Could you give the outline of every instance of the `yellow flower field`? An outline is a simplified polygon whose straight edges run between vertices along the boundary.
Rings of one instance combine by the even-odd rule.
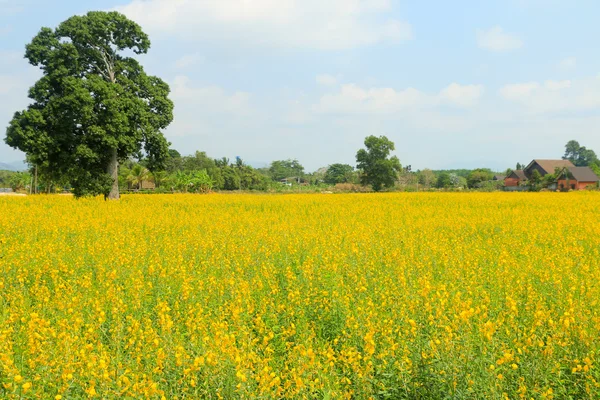
[[[346,398],[511,398],[600,399],[600,195],[596,193],[472,193],[320,195],[131,195],[118,202],[51,196],[0,199],[0,398],[98,398]]]

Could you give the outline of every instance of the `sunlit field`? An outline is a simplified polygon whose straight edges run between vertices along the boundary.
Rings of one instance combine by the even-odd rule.
[[[119,202],[52,196],[0,199],[0,397],[53,399],[135,397],[162,398],[427,398],[596,399],[600,397],[600,195],[595,193],[478,194],[420,193],[416,194],[310,195],[205,195],[126,196]]]

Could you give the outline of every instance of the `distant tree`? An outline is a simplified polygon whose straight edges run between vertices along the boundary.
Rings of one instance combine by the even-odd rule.
[[[340,183],[346,183],[352,180],[354,169],[351,165],[345,164],[338,164],[331,164],[326,171],[324,179],[326,183],[333,185]]]
[[[152,180],[154,181],[156,188],[161,188],[166,185],[169,180],[168,172],[164,171],[157,171],[152,174]]]
[[[243,167],[235,168],[240,178],[240,188],[243,190],[266,190],[268,187],[269,178],[256,170],[249,166],[244,165]]]
[[[141,190],[144,181],[148,181],[151,175],[149,170],[140,164],[135,164],[131,170],[129,175],[126,180],[131,184],[138,187],[139,190]]]
[[[241,186],[241,179],[238,172],[234,168],[230,166],[226,166],[221,169],[222,174],[224,183],[223,185],[223,189],[228,190],[239,190]]]
[[[600,162],[595,152],[592,150],[580,145],[578,141],[572,140],[565,145],[565,153],[563,159],[571,161],[575,166],[589,166],[593,164],[600,165]]]
[[[295,159],[290,159],[286,160],[280,160],[272,162],[269,168],[269,173],[272,179],[276,181],[291,177],[295,177],[299,179],[303,175],[304,171],[304,167]]]
[[[236,161],[235,165],[237,168],[241,168],[245,167],[245,163],[243,162],[242,158],[238,156],[237,158],[236,156]]]
[[[28,173],[24,172],[18,172],[11,174],[9,178],[8,177],[8,182],[10,186],[15,192],[26,188],[30,185],[31,181],[31,177]]]
[[[222,159],[215,159],[214,161],[215,165],[219,168],[224,168],[230,165],[230,162],[228,158],[224,157],[220,158]]]
[[[59,25],[58,29],[43,28],[27,47],[25,56],[31,64],[42,68],[43,76],[28,92],[33,102],[27,110],[15,114],[7,131],[6,144],[25,152],[34,165],[48,164],[49,169],[67,177],[73,186],[76,196],[104,194],[107,199],[119,199],[118,172],[119,162],[144,151],[152,168],[162,166],[168,152],[168,143],[160,131],[168,126],[172,120],[173,103],[168,99],[169,86],[159,78],[147,75],[140,64],[130,54],[145,54],[151,45],[148,37],[137,24],[116,12],[90,12],[85,15],[74,16]]]
[[[541,177],[540,187],[545,188],[547,188],[556,183],[557,183],[558,178],[563,171],[565,171],[565,169],[556,168],[554,173],[543,175],[545,176]]]
[[[181,156],[180,152],[175,149],[169,149],[168,152],[169,157],[174,158],[181,158]]]
[[[430,187],[435,185],[436,181],[436,177],[432,170],[428,169],[423,169],[425,170],[420,171],[417,173],[418,179],[419,184],[423,185],[429,188]]]
[[[523,170],[525,167],[525,165],[518,162],[517,162],[516,166],[516,170]]]
[[[198,170],[196,171],[189,171],[185,172],[181,171],[177,171],[174,177],[174,183],[176,188],[181,191],[187,193],[187,192],[198,193],[208,193],[212,190],[214,183],[212,179],[205,170]]]
[[[200,151],[195,151],[194,155],[188,156],[183,157],[183,169],[186,171],[210,170],[216,168],[215,160],[211,158],[204,152]]]
[[[450,173],[450,179],[451,183],[454,188],[463,188],[467,187],[467,179],[464,177],[454,173]]]
[[[538,170],[534,170],[531,175],[529,179],[529,182],[530,190],[535,191],[539,191],[541,187],[542,183],[542,177]]]
[[[370,136],[365,139],[364,144],[367,149],[361,149],[356,153],[357,167],[361,172],[361,183],[364,185],[371,185],[374,191],[380,191],[384,188],[388,188],[393,186],[397,178],[398,174],[402,169],[399,159],[395,156],[390,157],[390,152],[395,150],[394,143],[384,136],[377,137],[375,136]]]
[[[484,168],[479,168],[481,169],[476,169],[471,172],[467,178],[467,184],[469,188],[473,188],[478,187],[481,183],[492,180],[494,175],[492,171]]]
[[[173,149],[168,149],[168,156],[165,161],[165,169],[168,173],[172,173],[178,170],[183,169],[183,159],[178,151]]]
[[[410,164],[409,166],[402,168],[400,173],[398,174],[397,181],[397,185],[405,189],[411,187],[415,187],[419,183],[417,173],[412,172]]]
[[[208,193],[212,190],[214,183],[212,179],[205,170],[195,171],[190,173],[189,178],[189,187],[191,192],[198,193]]]
[[[438,175],[436,185],[437,188],[448,188],[453,186],[453,183],[451,179],[451,175],[446,172],[442,172]]]

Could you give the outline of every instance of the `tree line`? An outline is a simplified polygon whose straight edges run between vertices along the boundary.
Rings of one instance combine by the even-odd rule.
[[[274,160],[268,168],[254,169],[239,158],[233,161],[226,158],[214,159],[200,151],[184,156],[172,149],[162,132],[173,120],[173,103],[169,98],[170,88],[162,79],[147,74],[134,56],[147,53],[150,48],[150,39],[137,24],[118,12],[90,12],[67,19],[55,29],[43,28],[26,47],[25,56],[32,65],[41,68],[42,76],[28,92],[32,102],[27,109],[15,113],[7,129],[5,141],[8,145],[25,153],[27,162],[31,167],[30,173],[0,174],[0,185],[9,185],[19,191],[29,187],[31,192],[52,192],[58,188],[69,188],[77,197],[102,195],[107,199],[118,199],[122,190],[144,190],[144,182],[151,182],[159,190],[202,193],[214,190],[267,190],[276,187],[295,185],[343,185],[368,187],[375,191],[390,189],[396,186],[450,189],[473,188],[494,190],[498,188],[499,182],[493,180],[494,173],[488,169],[441,171],[424,170],[413,172],[410,166],[403,168],[397,157],[390,154],[395,150],[394,143],[384,136],[368,136],[356,154],[356,168],[347,164],[336,163],[312,173],[306,173],[298,160]],[[594,152],[571,140],[564,155],[577,165],[600,165]]]

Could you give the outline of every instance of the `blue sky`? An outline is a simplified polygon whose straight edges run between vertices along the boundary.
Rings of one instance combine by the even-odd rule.
[[[310,171],[334,162],[354,163],[354,156],[367,135],[386,135],[396,143],[396,153],[404,164],[419,168],[456,168],[489,167],[500,171],[535,158],[560,158],[565,143],[572,138],[600,152],[600,57],[595,39],[600,36],[600,2],[583,0],[411,1],[375,0],[138,0],[82,1],[0,0],[0,123],[6,127],[13,113],[28,106],[27,91],[40,74],[22,58],[25,44],[44,26],[54,27],[70,16],[92,10],[118,9],[142,25],[154,44],[142,61],[147,71],[169,81],[176,107],[174,122],[164,134],[183,155],[202,150],[214,157],[240,157],[254,163],[267,163],[275,159],[297,158]],[[1,143],[0,162],[18,161],[24,156]]]

